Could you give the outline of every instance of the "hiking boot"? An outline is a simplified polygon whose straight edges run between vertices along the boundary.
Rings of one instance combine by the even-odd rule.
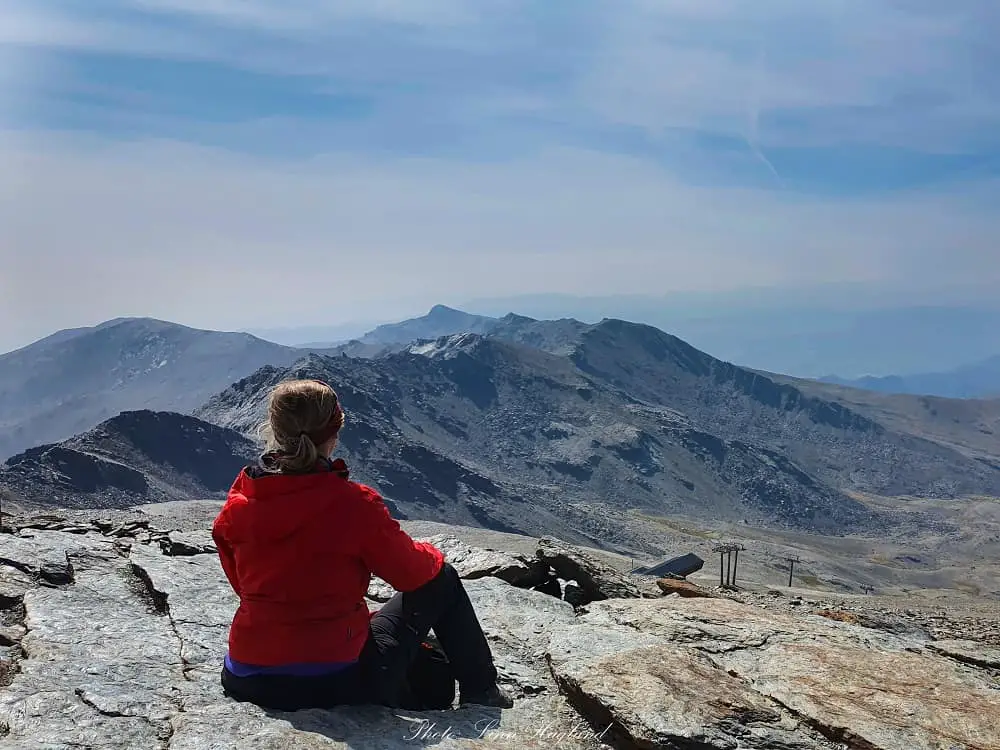
[[[475,692],[470,694],[462,693],[460,699],[460,705],[477,705],[500,708],[512,708],[514,704],[513,699],[501,688],[495,684],[485,690]]]

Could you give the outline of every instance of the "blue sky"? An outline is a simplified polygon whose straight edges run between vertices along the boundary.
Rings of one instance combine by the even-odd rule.
[[[53,286],[50,268],[65,268],[75,284],[5,331],[9,341],[121,314],[154,314],[203,325],[287,325],[304,318],[363,318],[358,307],[371,303],[401,314],[437,301],[519,293],[645,293],[836,281],[925,283],[942,275],[950,284],[998,273],[997,177],[1000,172],[1000,6],[987,0],[573,0],[241,0],[0,0],[0,153],[6,165],[0,186],[0,220],[13,230],[3,247],[6,289],[0,319],[36,305]],[[220,288],[263,284],[268,277],[294,299],[231,309]],[[329,269],[328,286],[311,271]]]

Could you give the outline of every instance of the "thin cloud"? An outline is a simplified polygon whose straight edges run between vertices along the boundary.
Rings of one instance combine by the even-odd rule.
[[[0,252],[0,347],[59,328],[126,314],[151,314],[199,325],[244,327],[391,317],[438,301],[542,292],[595,295],[843,280],[915,286],[978,280],[995,272],[1000,166],[1000,54],[994,45],[1000,14],[986,2],[643,0],[570,4],[523,0],[379,0],[342,2],[256,0],[0,1],[0,224],[5,230]]]
[[[749,120],[747,142],[753,153],[768,169],[780,184],[783,184],[782,178],[774,166],[763,153],[759,145],[759,123],[766,66],[766,49],[761,39],[761,48],[750,93]]]
[[[455,0],[324,3],[314,0],[290,4],[276,0],[96,0],[85,7],[62,0],[42,6],[22,0],[5,0],[0,40],[36,48],[72,49],[215,62],[240,69],[283,75],[324,75],[342,86],[411,88],[444,116],[470,101],[544,95],[548,120],[590,118],[649,129],[686,128],[744,137],[747,81],[761,75],[767,80],[767,109],[758,114],[758,151],[791,143],[820,145],[848,141],[949,151],[960,141],[993,138],[1000,113],[1000,91],[994,76],[1000,56],[993,42],[1000,27],[997,11],[979,1],[937,5],[876,0],[721,2],[600,1],[575,6],[571,14],[550,3],[507,0],[472,5]],[[762,42],[768,49],[767,68],[753,73]],[[784,126],[797,118],[803,126]]]
[[[1000,218],[974,207],[998,189],[994,183],[975,184],[949,197],[918,192],[865,202],[798,199],[756,190],[690,187],[639,160],[578,151],[558,151],[515,162],[472,165],[437,159],[373,160],[363,156],[329,157],[287,164],[172,143],[101,144],[96,141],[59,143],[48,138],[41,142],[12,144],[5,153],[7,191],[0,204],[6,289],[0,300],[0,317],[22,338],[79,321],[142,313],[196,323],[235,327],[370,318],[372,306],[384,311],[461,295],[468,298],[549,291],[577,294],[643,293],[841,280],[925,280],[932,275],[974,280],[990,272]],[[934,266],[948,257],[947,271]]]

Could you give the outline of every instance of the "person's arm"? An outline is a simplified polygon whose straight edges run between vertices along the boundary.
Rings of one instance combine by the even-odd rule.
[[[217,549],[223,570],[232,588],[238,597],[242,595],[237,572],[236,562],[232,546],[225,534],[227,524],[226,509],[225,506],[213,523],[212,537]]]
[[[405,592],[416,589],[433,579],[440,571],[444,563],[444,555],[431,544],[413,540],[390,514],[381,497],[372,489],[361,486],[363,497],[360,504],[359,520],[362,525],[358,532],[362,535],[361,556],[368,568],[398,591]]]

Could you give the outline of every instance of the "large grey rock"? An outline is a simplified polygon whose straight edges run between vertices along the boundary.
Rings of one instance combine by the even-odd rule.
[[[574,609],[567,603],[540,592],[515,588],[498,579],[489,577],[467,582],[466,588],[483,625],[484,630],[498,659],[497,666],[503,683],[518,695],[531,695],[547,691],[554,691],[555,686],[542,656],[551,636],[573,623]]]
[[[11,685],[0,691],[0,726],[7,728],[4,747],[29,748],[161,748],[171,732],[170,719],[179,707],[178,698],[183,680],[176,638],[165,619],[152,612],[136,591],[136,583],[110,545],[94,545],[90,549],[73,551],[74,584],[57,588],[40,586],[27,592],[24,598],[26,633],[21,642],[24,657]]]
[[[558,746],[570,750],[597,750],[603,746],[560,694],[535,645],[542,644],[550,629],[573,621],[571,607],[545,594],[517,589],[492,576],[467,584],[493,646],[502,679],[519,698],[513,710],[469,708],[423,714],[372,707],[281,714],[225,699],[217,678],[236,601],[215,555],[165,556],[156,544],[133,544],[126,558],[111,541],[84,539],[67,554],[75,573],[74,583],[55,588],[29,578],[24,600],[28,629],[21,639],[25,655],[10,687],[0,689],[0,747],[21,750],[64,748],[207,750],[238,748],[406,748],[435,746],[444,750],[467,747],[509,748]],[[66,556],[63,542],[48,551]]]
[[[452,535],[436,535],[423,540],[433,544],[444,553],[446,560],[455,567],[461,577],[465,579],[474,579],[491,576],[501,579],[515,586],[529,588],[544,583],[549,577],[548,565],[537,559],[530,559],[524,556],[470,546]]]
[[[749,687],[741,680],[720,670],[707,658],[696,653],[671,646],[651,645],[630,649],[592,660],[573,659],[570,664],[556,666],[556,673],[561,685],[578,708],[608,732],[607,739],[621,746],[633,748],[757,748],[764,750],[790,748],[833,749],[833,745],[793,714]]]
[[[930,656],[906,652],[859,648],[851,645],[808,641],[773,644],[754,653],[732,652],[719,659],[719,665],[743,679],[757,691],[773,699],[822,728],[825,734],[852,745],[887,750],[935,750],[953,747],[974,749],[1000,748],[1000,693],[981,677]]]
[[[175,530],[169,532],[160,543],[163,553],[174,556],[189,556],[201,554],[213,554],[218,552],[210,531],[205,530],[189,531],[179,531]]]
[[[771,611],[725,599],[639,598],[601,600],[578,608],[542,592],[518,588],[490,574],[465,582],[492,648],[502,680],[517,698],[513,710],[470,708],[420,714],[373,707],[280,713],[230,701],[222,695],[218,674],[236,601],[215,555],[165,556],[158,543],[133,540],[127,552],[117,538],[89,533],[24,530],[32,537],[4,535],[0,582],[5,588],[2,637],[15,643],[7,649],[18,661],[0,682],[0,748],[16,750],[52,750],[56,748],[207,750],[238,748],[442,748],[544,748],[548,750],[649,749],[790,750],[1000,750],[1000,700],[992,654],[975,643],[932,642],[812,615]],[[70,581],[56,585],[41,576],[40,560],[73,572]]]
[[[817,617],[798,617],[767,611],[723,599],[670,599],[655,600],[615,600],[593,603],[574,625],[578,633],[568,632],[551,641],[548,653],[554,673],[579,710],[600,721],[613,721],[625,744],[634,747],[690,747],[763,748],[844,746],[869,750],[937,750],[954,747],[979,750],[1000,748],[1000,696],[987,671],[976,670],[923,652],[919,641]]]
[[[436,546],[463,579],[474,580],[486,577],[494,577],[518,587],[528,588],[546,583],[549,576],[549,566],[537,559],[530,559],[524,556],[470,546],[453,535],[441,534],[419,538]],[[382,603],[389,600],[396,592],[389,584],[374,575],[368,587],[367,598]]]
[[[536,556],[542,561],[552,568],[560,578],[575,581],[582,591],[584,597],[577,597],[578,603],[613,598],[638,598],[644,595],[637,581],[628,575],[615,570],[579,549],[551,537],[543,537],[539,542]],[[655,585],[648,583],[655,591]]]

